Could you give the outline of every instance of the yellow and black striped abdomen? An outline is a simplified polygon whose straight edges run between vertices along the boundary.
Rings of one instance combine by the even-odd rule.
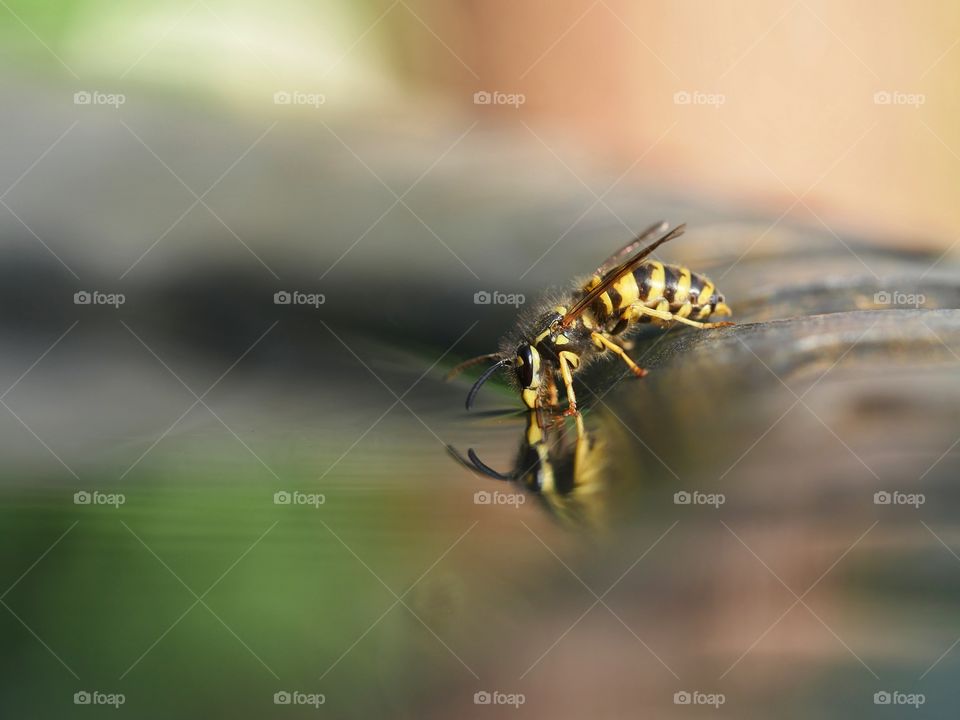
[[[610,329],[617,326],[617,332],[622,331],[625,312],[631,305],[640,304],[652,309],[667,310],[682,317],[701,320],[719,310],[719,314],[729,314],[721,296],[717,293],[715,285],[706,277],[683,266],[664,264],[658,261],[651,260],[641,264],[633,271],[622,276],[604,293],[600,295],[590,308],[590,320],[595,321],[598,326]],[[600,278],[595,276],[582,289],[586,293],[600,282]],[[648,315],[641,320],[650,320]]]
[[[650,307],[654,307],[662,300],[666,300],[672,313],[688,304],[694,307],[703,307],[716,304],[718,300],[715,286],[708,278],[683,266],[677,265],[665,265],[656,261],[651,261],[643,264],[634,271],[634,278],[640,290],[640,300]]]
[[[590,309],[590,316],[602,327],[611,322],[617,322],[623,310],[637,303],[647,304],[653,299],[655,304],[663,296],[665,275],[664,267],[660,262],[652,261],[642,264],[632,272],[626,273],[617,279],[607,291],[603,293],[595,300]],[[601,282],[601,278],[595,274],[583,288],[584,293],[588,292]]]

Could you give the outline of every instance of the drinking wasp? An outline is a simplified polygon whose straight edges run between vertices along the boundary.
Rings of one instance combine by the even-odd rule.
[[[642,242],[667,228],[666,223],[657,223],[612,255],[569,297],[545,311],[541,308],[520,319],[515,330],[504,338],[499,352],[483,355],[463,362],[450,372],[448,379],[474,364],[494,361],[480,376],[467,394],[466,409],[470,409],[481,386],[499,369],[510,367],[523,402],[529,409],[550,408],[558,405],[557,375],[563,380],[568,406],[563,415],[571,415],[578,412],[572,374],[605,353],[617,355],[638,378],[648,373],[635,363],[618,340],[628,335],[644,322],[665,326],[680,323],[703,329],[732,325],[728,322],[702,322],[712,316],[728,316],[732,313],[713,283],[704,276],[680,265],[668,265],[647,258],[655,249],[684,233],[685,225],[679,225],[634,254]]]

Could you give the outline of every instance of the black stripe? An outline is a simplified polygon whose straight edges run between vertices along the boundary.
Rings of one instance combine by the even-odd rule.
[[[675,266],[665,265],[664,268],[665,276],[663,297],[670,303],[673,304],[677,292],[679,280],[681,274],[679,269]]]
[[[691,272],[690,289],[690,294],[689,299],[692,305],[698,305],[698,300],[699,296],[707,282],[706,278],[702,275],[697,273]]]
[[[593,315],[598,324],[602,325],[609,316],[606,310],[606,307],[602,299],[602,295],[596,298],[590,308],[593,313]]]
[[[653,266],[648,262],[642,264],[636,269],[633,272],[639,292],[639,298],[642,303],[649,299],[651,290],[650,280],[653,272]]]
[[[607,291],[607,293],[610,298],[613,310],[613,314],[617,314],[621,307],[622,301],[622,295],[612,285]]]

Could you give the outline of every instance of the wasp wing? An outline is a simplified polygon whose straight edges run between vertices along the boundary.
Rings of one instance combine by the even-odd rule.
[[[622,261],[624,257],[634,252],[639,245],[648,238],[658,232],[663,232],[668,229],[668,222],[662,221],[650,226],[643,231],[627,244],[609,257],[597,268],[596,274],[601,276],[612,267]]]
[[[686,224],[681,224],[644,248],[638,253],[606,273],[602,278],[599,284],[590,291],[573,306],[563,317],[560,323],[564,326],[568,326],[578,317],[601,295],[607,290],[620,278],[637,267],[657,248],[667,242],[683,234]]]

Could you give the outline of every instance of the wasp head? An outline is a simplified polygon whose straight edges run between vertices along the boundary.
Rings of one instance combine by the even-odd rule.
[[[535,409],[539,391],[541,376],[541,361],[539,352],[534,345],[524,342],[518,346],[513,362],[515,376],[521,391],[521,396],[526,406],[531,409]]]
[[[533,326],[529,336],[533,339],[524,339],[517,347],[513,361],[515,376],[520,389],[523,402],[530,409],[535,409],[538,405],[538,400],[545,385],[545,377],[550,371],[550,361],[555,358],[556,352],[555,343],[564,333],[560,325],[566,309],[562,306],[557,306],[550,311],[541,315]],[[543,358],[541,353],[546,353],[547,357]]]
[[[523,326],[518,338],[515,334],[512,342],[507,338],[500,352],[477,357],[460,364],[447,377],[451,377],[464,368],[480,362],[495,360],[494,364],[489,367],[481,374],[467,395],[466,408],[470,409],[482,385],[501,368],[508,368],[512,370],[513,377],[519,387],[523,402],[530,409],[538,408],[538,400],[545,385],[544,376],[551,371],[548,366],[553,340],[561,332],[559,325],[566,308],[558,306],[549,312],[536,317],[533,322]],[[541,350],[549,355],[545,362],[542,358]]]
[[[511,367],[516,381],[520,388],[522,398],[527,406],[531,409],[535,408],[539,392],[542,370],[539,352],[532,343],[524,341],[519,344],[513,354],[507,353],[496,356],[496,362],[480,375],[468,393],[466,404],[467,410],[471,409],[476,396],[484,383],[495,373],[500,369]]]

